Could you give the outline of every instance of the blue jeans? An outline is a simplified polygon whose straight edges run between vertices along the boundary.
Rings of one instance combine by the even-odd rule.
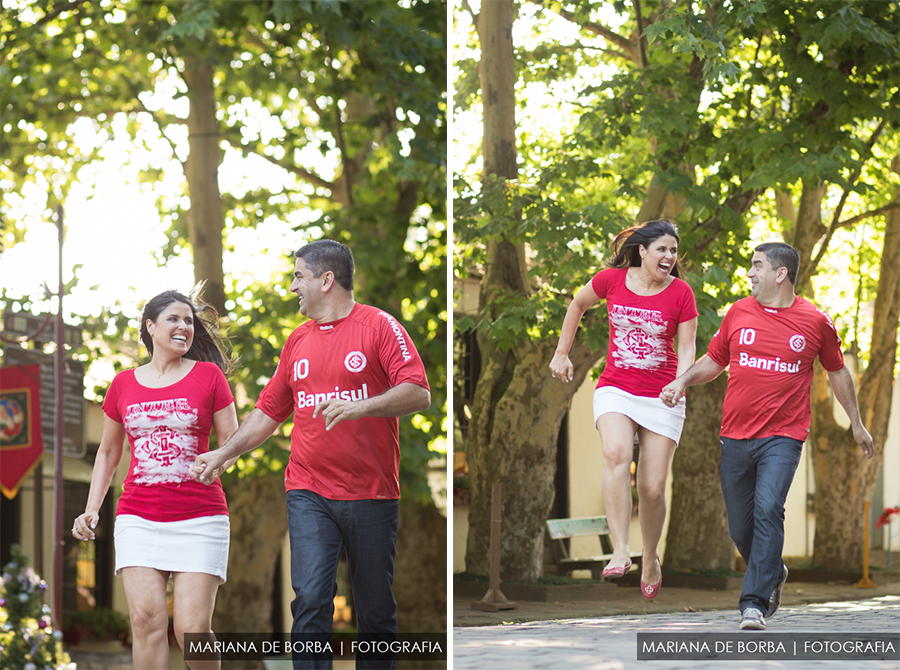
[[[302,635],[306,640],[312,635],[330,641],[334,609],[333,602],[337,588],[335,577],[342,550],[346,546],[351,586],[356,610],[358,635],[397,636],[396,604],[392,591],[395,550],[399,519],[399,500],[360,500],[348,501],[330,500],[308,490],[292,490],[287,492],[287,502],[291,556],[291,576],[295,597],[291,605],[293,618],[292,635]],[[294,668],[332,668],[332,658],[300,658],[294,654]],[[394,667],[393,661],[386,663],[357,658],[356,668]]]
[[[783,436],[740,440],[720,437],[721,460],[720,478],[727,511],[729,534],[747,565],[739,607],[742,612],[748,607],[754,607],[766,613],[770,596],[783,575],[782,553],[784,542],[784,504],[800,458],[803,442]]]

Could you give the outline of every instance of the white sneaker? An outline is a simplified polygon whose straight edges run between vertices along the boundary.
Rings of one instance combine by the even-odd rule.
[[[762,630],[766,627],[765,617],[762,611],[753,607],[747,607],[742,613],[742,618],[739,629]]]

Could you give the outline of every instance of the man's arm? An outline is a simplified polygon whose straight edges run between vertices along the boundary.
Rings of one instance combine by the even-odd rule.
[[[223,472],[227,469],[226,465],[235,460],[242,454],[257,447],[271,435],[280,423],[267,415],[261,409],[255,408],[247,418],[225,443],[217,449],[197,456],[190,470],[190,476],[203,484],[211,484]]]
[[[318,404],[312,414],[314,420],[321,414],[328,430],[338,423],[345,420],[354,420],[366,417],[378,418],[403,416],[428,409],[430,402],[430,392],[425,388],[410,382],[405,382],[382,393],[364,400],[350,401],[335,398]]]
[[[874,446],[873,439],[863,424],[860,415],[855,387],[851,374],[846,366],[834,372],[829,371],[828,376],[836,398],[844,409],[850,419],[854,440],[859,444],[867,458],[871,459],[874,454]]]
[[[689,386],[707,383],[719,376],[725,367],[714,362],[708,355],[704,355],[691,366],[685,373],[663,388],[660,394],[660,399],[670,407],[674,407],[684,394],[685,389]]]

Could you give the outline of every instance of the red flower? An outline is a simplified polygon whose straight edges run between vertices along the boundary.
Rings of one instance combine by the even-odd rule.
[[[900,505],[892,508],[886,508],[879,518],[875,525],[876,530],[881,527],[890,523],[893,516],[896,515],[900,515]]]

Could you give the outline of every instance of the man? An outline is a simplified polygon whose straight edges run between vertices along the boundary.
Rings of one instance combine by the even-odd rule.
[[[721,455],[720,478],[727,510],[730,534],[747,565],[739,607],[742,613],[741,629],[761,630],[778,608],[788,571],[781,558],[784,540],[784,504],[811,424],[810,397],[814,361],[817,356],[827,372],[836,397],[849,416],[854,438],[869,459],[874,455],[873,442],[860,417],[853,380],[842,359],[841,341],[829,316],[793,292],[800,263],[798,251],[785,243],[766,243],[756,247],[748,275],[752,285],[751,295],[733,304],[711,342],[707,354],[661,392],[660,398],[671,407],[683,396],[686,387],[711,381],[730,365],[720,438]]]
[[[430,405],[430,391],[422,362],[410,338],[394,317],[376,308],[354,302],[353,289],[354,260],[348,247],[331,240],[319,240],[297,250],[292,290],[299,299],[299,311],[310,319],[289,335],[275,373],[259,397],[256,407],[223,447],[195,459],[194,477],[207,484],[219,476],[226,461],[259,446],[292,413],[291,453],[285,476],[291,549],[291,573],[294,592],[292,633],[331,640],[335,575],[342,549],[346,547],[359,636],[397,636],[396,605],[391,591],[399,510],[399,417],[424,410]],[[294,667],[331,667],[331,659],[298,659],[295,654]],[[357,667],[367,667],[364,660],[357,659]]]

